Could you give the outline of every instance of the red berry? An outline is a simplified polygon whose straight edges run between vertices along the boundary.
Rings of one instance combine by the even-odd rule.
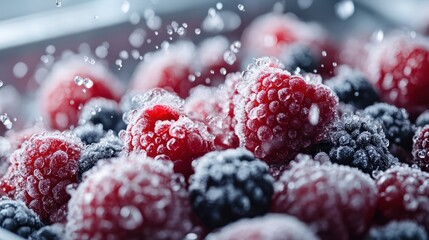
[[[266,216],[250,219],[243,219],[224,227],[217,232],[209,235],[207,239],[214,240],[240,240],[244,239],[251,240],[277,240],[281,239],[294,240],[314,240],[318,239],[313,232],[308,226],[297,219],[291,216],[279,214],[267,214]]]
[[[141,155],[133,155],[113,160],[113,162],[100,167],[83,182],[72,195],[69,205],[70,210],[67,217],[66,234],[66,239],[183,239],[192,226],[190,218],[191,211],[186,190],[185,190],[183,176],[174,174],[170,165],[165,161],[156,161]]]
[[[87,101],[94,97],[102,97],[119,101],[122,91],[122,87],[119,82],[111,73],[100,64],[91,65],[90,63],[86,63],[79,56],[75,56],[57,63],[53,68],[48,78],[43,84],[40,97],[41,109],[51,127],[55,129],[64,130],[72,126],[77,124],[80,110]]]
[[[429,170],[429,125],[427,125],[421,129],[417,131],[413,141],[413,146],[412,153],[413,157],[411,161],[410,160],[410,165],[415,164],[422,170],[428,172]]]
[[[416,116],[425,110],[429,107],[429,96],[426,91],[429,87],[429,39],[425,38],[413,38],[402,35],[391,35],[378,45],[375,46],[369,57],[368,66],[370,78],[378,89],[382,99],[387,102],[406,109],[412,116]]]
[[[45,132],[47,129],[43,126],[38,124],[34,125],[34,126],[17,131],[12,130],[7,132],[6,135],[9,141],[12,145],[13,150],[19,149],[24,142],[28,140],[34,135],[36,134]]]
[[[214,149],[213,141],[214,137],[208,133],[207,126],[200,122],[192,120],[183,113],[183,101],[178,97],[162,89],[155,89],[145,94],[141,99],[142,103],[140,109],[131,111],[128,115],[128,124],[127,129],[120,134],[125,146],[126,151],[144,151],[150,157],[172,160],[176,164],[174,168],[176,172],[182,173],[187,177],[193,172],[191,164],[194,159]]]
[[[374,182],[370,177],[356,169],[344,166],[336,165],[321,165],[315,162],[308,162],[304,161],[293,166],[290,171],[285,171],[279,181],[280,187],[273,197],[272,211],[279,213],[284,213],[292,215],[311,226],[322,239],[350,239],[362,237],[370,226],[375,210],[377,198],[377,190]]]
[[[393,220],[409,219],[415,221],[426,228],[427,231],[429,228],[429,202],[428,198],[429,194],[429,174],[418,169],[400,166],[395,166],[377,176],[376,183],[379,192],[379,196],[377,204],[377,216],[382,222],[386,223]]]
[[[1,180],[3,191],[7,192],[10,197],[21,200],[31,209],[38,214],[42,221],[49,222],[59,222],[64,220],[66,213],[65,208],[70,197],[66,192],[67,185],[77,183],[77,177],[78,163],[83,145],[79,139],[75,136],[67,133],[44,133],[42,134],[37,134],[23,144],[21,148],[15,151],[10,158],[12,164],[8,173]]]
[[[156,52],[151,55],[137,67],[132,78],[132,89],[138,91],[147,91],[156,88],[162,88],[169,91],[174,92],[181,97],[184,98],[188,96],[189,92],[193,85],[189,77],[191,73],[190,67],[195,55],[195,46],[190,42],[186,42],[182,41],[171,45],[166,49],[162,49]]]
[[[240,96],[235,98],[235,116],[237,123],[235,130],[241,142],[241,145],[254,153],[256,157],[260,158],[270,163],[288,163],[300,151],[321,140],[331,123],[336,118],[337,98],[330,89],[320,83],[314,82],[312,78],[304,78],[298,75],[292,75],[279,67],[280,63],[276,59],[260,58],[250,65],[244,75],[244,80],[237,86]]]

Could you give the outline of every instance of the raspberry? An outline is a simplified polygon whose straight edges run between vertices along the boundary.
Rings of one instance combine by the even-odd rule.
[[[208,126],[209,132],[215,136],[214,144],[217,150],[232,148],[237,148],[239,144],[238,138],[234,132],[235,120],[233,117],[233,107],[234,87],[237,82],[241,80],[241,74],[237,73],[228,75],[225,84],[221,85],[217,88],[203,86],[199,86],[193,89],[185,104],[185,113],[193,119],[203,122]]]
[[[412,126],[408,118],[408,114],[406,110],[402,108],[398,108],[392,105],[384,103],[378,103],[367,107],[364,109],[364,113],[369,115],[379,122],[383,128],[385,134],[387,139],[392,143],[396,144],[405,148],[406,149],[411,149],[412,142],[413,130]]]
[[[253,152],[257,158],[260,158],[270,163],[288,163],[298,152],[323,139],[330,124],[336,117],[337,98],[326,86],[306,80],[300,76],[292,75],[288,72],[281,69],[281,65],[276,59],[262,58],[256,60],[253,64],[249,65],[248,69],[244,74],[244,79],[237,87],[240,95],[234,99],[236,105],[234,111],[237,122],[235,130],[240,140],[240,145]]]
[[[211,234],[205,239],[210,240],[238,240],[242,239],[257,240],[276,240],[280,239],[295,240],[314,240],[318,239],[309,227],[294,217],[286,215],[274,214],[268,214],[264,216],[252,219],[243,219],[229,225],[221,229],[217,232]]]
[[[424,127],[424,126],[429,124],[429,110],[427,110],[425,111],[417,117],[416,121],[415,123],[416,127]]]
[[[9,157],[12,151],[12,147],[10,143],[6,138],[2,137],[0,137],[0,177],[4,176],[5,175],[10,164],[9,159]]]
[[[427,234],[424,228],[414,222],[410,221],[393,221],[388,224],[382,227],[374,228],[371,229],[367,238],[367,240],[427,240]]]
[[[35,134],[42,133],[48,130],[41,124],[38,124],[34,125],[34,126],[17,131],[11,130],[6,133],[6,136],[10,143],[11,143],[13,151],[14,150],[19,149],[23,143],[29,139]]]
[[[8,194],[15,199],[21,200],[40,217],[43,222],[58,222],[62,221],[66,213],[66,205],[70,197],[66,192],[66,186],[77,182],[77,176],[78,162],[82,149],[82,144],[80,140],[73,135],[65,133],[49,133],[37,134],[23,144],[21,148],[15,151],[10,157],[12,165],[8,174],[2,178],[2,185],[7,184],[13,189],[4,189]]]
[[[132,155],[127,157],[123,157],[103,166],[83,181],[72,196],[68,206],[70,210],[67,217],[66,232],[66,239],[182,239],[191,228],[190,215],[191,211],[185,188],[183,176],[173,173],[172,166],[167,164],[167,161],[156,161],[141,155]]]
[[[60,224],[52,224],[54,225],[45,226],[40,229],[36,232],[34,232],[30,235],[29,240],[60,240],[64,239],[64,225]]]
[[[425,127],[420,129],[417,131],[413,141],[413,146],[412,150],[413,160],[412,159],[411,164],[415,164],[421,169],[424,171],[429,171],[429,126],[425,126]]]
[[[84,124],[86,125],[79,126],[75,128],[72,132],[78,137],[80,138],[83,143],[88,145],[90,144],[99,142],[101,138],[103,138],[106,134],[107,133],[103,130],[103,126],[100,124],[95,125],[91,124]]]
[[[375,210],[377,198],[377,190],[373,181],[370,177],[355,169],[350,167],[333,164],[327,164],[321,165],[316,162],[303,161],[294,165],[289,171],[285,171],[281,177],[279,183],[279,189],[274,193],[272,210],[273,212],[289,214],[296,217],[309,225],[313,229],[317,231],[318,236],[322,239],[360,239],[366,232],[371,223]]]
[[[126,94],[122,96],[119,106],[120,106],[120,110],[125,113],[135,109],[137,109],[141,108],[141,101],[139,100],[144,93],[145,92],[132,90],[130,92],[129,90]]]
[[[0,226],[5,229],[18,235],[24,238],[26,238],[43,226],[42,222],[39,219],[35,213],[31,210],[27,208],[23,202],[17,201],[12,200],[5,197],[0,198]]]
[[[189,79],[191,62],[194,58],[195,52],[195,46],[190,42],[181,41],[171,45],[166,49],[160,50],[152,54],[149,59],[142,62],[136,69],[132,78],[132,90],[141,91],[145,92],[154,88],[162,88],[175,93],[184,98],[188,96],[189,92],[193,85]]]
[[[385,170],[390,167],[398,161],[388,150],[388,141],[385,137],[383,130],[380,124],[370,117],[365,115],[361,116],[357,115],[345,115],[335,123],[330,134],[330,142],[332,146],[329,152],[330,157],[332,162],[344,165],[355,167],[366,173],[371,174],[376,170]]]
[[[190,200],[194,211],[207,226],[214,228],[224,226],[241,218],[246,218],[253,217],[265,214],[269,210],[273,191],[273,180],[268,171],[268,166],[263,162],[254,158],[254,157],[249,151],[242,149],[231,149],[218,152],[211,152],[199,158],[195,170],[195,174],[192,176],[189,188]]]
[[[59,130],[63,130],[77,124],[80,108],[93,97],[102,97],[119,101],[119,97],[122,93],[122,87],[119,81],[100,64],[91,65],[85,62],[80,57],[76,56],[69,59],[64,60],[55,64],[50,74],[44,83],[40,95],[41,109],[51,127]],[[84,85],[84,78],[89,84]]]
[[[81,182],[83,174],[92,168],[96,165],[98,161],[103,160],[109,159],[114,157],[118,157],[121,152],[123,148],[123,144],[121,140],[110,132],[107,136],[101,138],[99,142],[90,145],[83,149],[81,156],[78,163],[78,178]]]
[[[377,176],[376,183],[378,189],[379,195],[377,203],[377,216],[381,222],[388,222],[394,220],[400,220],[409,219],[425,227],[426,231],[429,229],[429,203],[427,197],[429,193],[429,185],[426,183],[429,182],[429,173],[423,172],[418,169],[402,166],[396,166],[382,173]]]
[[[194,121],[183,114],[183,101],[176,96],[162,89],[155,89],[142,96],[141,100],[142,107],[127,114],[128,122],[127,129],[120,134],[127,152],[136,151],[144,151],[150,157],[159,158],[172,160],[176,164],[174,168],[176,172],[183,173],[187,178],[192,172],[192,168],[191,164],[194,159],[205,154],[214,148],[213,140],[214,138],[207,130],[207,126],[200,122]]]
[[[380,93],[381,99],[396,106],[405,108],[412,116],[416,116],[425,110],[429,107],[429,96],[426,91],[429,87],[429,81],[427,81],[429,74],[429,40],[419,37],[413,38],[402,35],[391,35],[381,42],[379,46],[377,45],[370,55],[370,59],[368,62],[369,73],[372,80]]]
[[[336,76],[327,81],[326,80],[326,85],[334,91],[338,97],[340,102],[350,104],[359,109],[362,109],[368,106],[380,101],[379,97],[377,93],[369,81],[364,76],[360,71],[354,70],[346,66],[341,66],[337,72]]]
[[[118,103],[112,100],[101,98],[93,98],[85,104],[81,112],[79,119],[79,124],[82,125],[89,123],[95,124],[101,124],[105,131],[112,130],[116,133],[123,129],[125,129],[126,125],[122,119],[123,112],[119,108]]]

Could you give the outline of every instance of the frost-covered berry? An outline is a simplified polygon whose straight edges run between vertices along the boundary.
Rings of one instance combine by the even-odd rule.
[[[34,232],[30,235],[29,240],[60,240],[64,239],[65,230],[63,224],[53,224],[51,225],[45,226],[41,228],[36,232]]]
[[[200,217],[201,221],[208,226],[212,228],[220,227],[239,219],[253,217],[265,214],[270,208],[273,191],[273,180],[268,171],[268,166],[263,162],[255,158],[249,151],[242,149],[230,149],[228,150],[211,152],[199,158],[195,169],[195,173],[191,178],[189,189],[190,200],[195,214]]]
[[[285,65],[285,69],[293,73],[297,68],[305,72],[311,73],[318,68],[320,64],[321,56],[317,55],[314,50],[309,46],[305,44],[296,43],[291,45],[283,51],[283,53],[279,56],[279,60]]]
[[[87,124],[79,126],[72,130],[73,134],[80,138],[83,143],[87,145],[91,145],[90,144],[99,142],[101,138],[102,138],[106,135],[106,131],[103,130],[103,126],[100,124],[95,125],[91,124]]]
[[[418,129],[418,130],[415,134],[413,141],[413,145],[412,152],[413,158],[410,165],[415,164],[421,169],[424,171],[429,171],[429,126],[425,126],[425,127]]]
[[[427,110],[425,111],[417,117],[416,121],[415,122],[416,127],[424,127],[424,126],[429,124],[429,110]]]
[[[374,227],[370,230],[367,240],[428,240],[427,234],[424,228],[415,222],[411,221],[404,220],[406,221],[393,221],[384,226],[380,227]]]

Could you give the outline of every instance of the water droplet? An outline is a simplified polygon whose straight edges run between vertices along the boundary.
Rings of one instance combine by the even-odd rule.
[[[238,53],[241,47],[241,42],[239,41],[234,41],[230,46],[230,50],[235,53]]]
[[[88,78],[85,78],[83,81],[83,83],[84,87],[88,89],[92,87],[94,84],[92,80]]]
[[[183,27],[179,27],[177,30],[177,33],[182,36],[183,35],[185,34],[185,29]]]
[[[28,68],[26,64],[22,62],[19,62],[15,64],[13,68],[13,73],[16,78],[22,78],[27,74],[28,70]]]
[[[420,150],[417,154],[418,157],[422,159],[424,159],[426,155],[426,150],[422,149],[424,150]]]
[[[201,30],[202,29],[196,28],[194,31],[196,35],[197,35],[201,34]]]
[[[106,57],[108,53],[108,48],[103,45],[98,46],[95,50],[95,53],[97,57],[102,59]]]
[[[120,212],[120,216],[119,223],[122,227],[128,230],[133,230],[139,227],[143,222],[143,216],[139,209],[134,206],[129,205],[121,208]]]
[[[46,53],[50,55],[54,54],[56,50],[55,46],[51,45],[48,45],[45,49]]]
[[[57,7],[61,7],[62,6],[62,2],[60,1],[56,1],[56,5]]]
[[[119,57],[123,59],[128,59],[129,55],[127,51],[123,50],[119,53]]]
[[[6,128],[7,129],[11,129],[13,125],[13,124],[10,120],[7,114],[5,113],[1,115],[0,116],[0,123],[1,121]]]
[[[240,4],[238,4],[238,9],[243,12],[245,11],[244,5]]]
[[[0,80],[0,89],[4,84],[4,82]]]
[[[221,68],[219,71],[222,75],[226,75],[227,74],[227,70],[225,68]]]
[[[136,48],[140,47],[144,42],[146,35],[146,31],[140,28],[137,28],[131,33],[128,40],[131,45]]]
[[[335,4],[335,9],[338,16],[339,17],[343,20],[347,19],[353,15],[355,9],[353,1],[349,0],[343,0]]]
[[[216,5],[216,9],[219,10],[221,10],[223,8],[223,4],[220,2],[219,1]]]
[[[314,126],[318,124],[320,115],[320,111],[319,107],[315,104],[312,104],[309,111],[309,120],[310,124]]]
[[[120,68],[122,68],[122,60],[120,59],[116,59],[115,64]]]
[[[79,86],[83,85],[84,81],[84,79],[82,77],[78,76],[77,75],[74,79],[75,84]]]
[[[325,57],[327,56],[327,52],[326,51],[322,51],[322,56]]]
[[[129,1],[124,1],[121,6],[121,10],[123,13],[127,13],[128,12],[130,8],[130,4]]]

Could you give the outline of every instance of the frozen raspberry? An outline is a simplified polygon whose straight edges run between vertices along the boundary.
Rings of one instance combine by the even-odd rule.
[[[190,199],[194,212],[200,217],[201,221],[209,227],[214,228],[224,226],[241,218],[246,218],[253,217],[265,214],[270,208],[273,191],[273,180],[268,171],[268,166],[263,162],[255,158],[249,151],[242,149],[230,149],[220,152],[214,151],[203,156],[198,159],[194,174],[191,179],[189,190]]]
[[[228,75],[225,84],[220,85],[219,88],[208,87],[204,86],[198,86],[192,90],[190,96],[185,103],[185,113],[193,119],[203,122],[208,126],[209,132],[215,136],[215,140],[214,141],[216,149],[220,149],[237,148],[239,145],[239,141],[237,136],[234,131],[235,121],[233,117],[233,107],[234,87],[236,83],[241,80],[241,74],[237,73]]]
[[[106,135],[106,131],[103,130],[103,126],[100,124],[95,125],[91,124],[84,124],[86,125],[79,126],[72,130],[73,133],[78,137],[79,137],[84,144],[88,145],[99,142],[101,138],[102,138]]]
[[[6,136],[10,143],[11,143],[12,147],[13,150],[18,149],[20,148],[22,144],[33,136],[33,135],[42,133],[48,130],[43,125],[39,124],[35,124],[34,126],[26,128],[23,129],[18,131],[12,130],[6,132]]]
[[[43,84],[40,94],[40,99],[41,109],[51,127],[55,129],[63,130],[77,125],[80,109],[87,102],[92,98],[97,97],[102,97],[115,100],[119,100],[120,96],[123,91],[119,81],[103,66],[99,64],[92,65],[84,62],[83,58],[76,56],[64,60],[55,64],[48,77]]]
[[[429,171],[429,126],[425,126],[417,131],[414,137],[413,142],[413,146],[412,151],[413,159],[411,163],[411,164],[415,164],[421,169],[424,171]]]
[[[329,87],[335,92],[338,97],[340,102],[347,104],[350,104],[359,109],[362,109],[377,102],[380,102],[379,96],[369,81],[364,76],[360,71],[354,70],[346,66],[341,66],[336,74],[337,75],[324,83]]]
[[[10,143],[7,138],[1,137],[0,138],[0,177],[2,177],[5,175],[10,164],[9,157],[12,152],[12,147]]]
[[[58,222],[62,221],[66,213],[65,207],[70,197],[66,192],[67,185],[77,183],[77,179],[78,161],[80,157],[82,149],[82,143],[77,137],[71,134],[63,133],[46,133],[42,134],[37,134],[23,144],[21,148],[15,151],[10,157],[12,165],[8,174],[1,179],[2,184],[10,185],[12,189],[4,189],[12,198],[21,200],[40,217],[43,222]]]
[[[101,167],[95,173],[88,176],[79,186],[69,202],[69,213],[67,217],[66,232],[66,239],[158,239],[182,239],[191,228],[190,215],[191,211],[184,184],[183,176],[174,174],[171,165],[167,165],[167,161],[156,161],[141,155],[132,155],[127,157],[123,157]]]
[[[409,219],[423,226],[427,231],[429,228],[429,203],[428,199],[429,189],[428,181],[429,183],[429,174],[418,169],[401,166],[396,166],[382,173],[377,176],[376,183],[379,194],[377,205],[377,216],[381,222],[388,222],[394,220],[400,220]]]
[[[126,125],[122,119],[123,112],[119,108],[119,104],[115,101],[103,98],[93,98],[84,105],[81,112],[79,119],[79,124],[82,125],[89,123],[95,124],[101,124],[104,130],[107,131],[111,130],[117,133],[121,130],[125,129]]]
[[[425,111],[417,117],[416,121],[415,122],[416,127],[424,127],[424,126],[429,124],[429,110],[427,110]]]
[[[411,149],[413,132],[414,134],[413,128],[408,118],[408,114],[406,110],[402,108],[398,108],[392,105],[384,103],[378,103],[367,107],[364,109],[364,113],[369,115],[372,117],[382,125],[385,134],[390,143],[396,144],[406,149]]]
[[[366,232],[370,225],[374,215],[377,199],[377,190],[373,181],[370,177],[354,168],[333,164],[327,164],[321,165],[316,162],[308,162],[304,161],[294,165],[289,171],[285,171],[281,177],[279,182],[280,186],[274,195],[272,208],[273,212],[289,214],[296,217],[307,224],[317,232],[318,236],[322,239],[360,239]]]
[[[365,239],[370,240],[427,240],[427,234],[424,228],[416,223],[411,221],[393,221],[388,224],[384,226],[370,229],[369,236]]]
[[[200,122],[192,120],[185,115],[183,111],[183,101],[179,97],[161,89],[154,89],[141,97],[142,105],[140,109],[131,111],[127,114],[128,122],[127,129],[120,134],[125,146],[126,152],[139,151],[144,151],[150,157],[166,159],[172,160],[176,164],[174,168],[176,172],[183,173],[187,178],[192,172],[192,168],[191,164],[194,159],[214,149],[213,136],[207,132],[207,126]]]
[[[370,55],[370,59],[368,62],[368,66],[370,78],[374,83],[380,94],[383,100],[396,106],[405,108],[412,116],[416,116],[425,110],[429,107],[429,96],[426,91],[429,87],[428,74],[429,76],[429,40],[424,38],[417,37],[413,38],[403,35],[391,35],[386,38],[378,45],[376,45]]]
[[[32,233],[36,231],[43,226],[37,215],[31,210],[27,208],[23,202],[17,201],[12,200],[5,197],[0,198],[0,226],[5,229],[22,237],[25,238],[29,237]],[[1,236],[4,237],[6,238],[6,236]]]
[[[278,240],[282,239],[293,240],[314,240],[318,239],[309,227],[294,217],[281,214],[267,214],[266,216],[250,219],[243,219],[222,228],[216,232],[209,235],[206,239],[209,240],[239,240],[243,239],[254,240]]]
[[[370,36],[367,34],[357,33],[359,34],[352,34],[346,37],[339,45],[338,50],[339,48],[338,58],[340,63],[348,65],[356,69],[363,71],[367,68],[367,64],[370,46]]]
[[[331,161],[338,164],[347,165],[358,168],[362,171],[369,174],[376,170],[385,170],[399,161],[388,151],[388,141],[386,138],[381,125],[369,116],[363,115],[344,115],[343,117],[335,122],[330,133],[330,142],[332,145],[329,154]]]
[[[214,36],[216,37],[208,38],[201,42],[197,50],[197,60],[195,72],[191,78],[195,77],[195,81],[198,83],[203,84],[217,85],[223,82],[227,73],[231,73],[239,70],[239,58],[237,55],[241,46],[240,42],[229,43],[228,39],[222,36]]]
[[[123,144],[121,140],[110,132],[105,137],[101,138],[99,142],[92,144],[83,149],[81,156],[78,163],[78,175],[79,181],[81,181],[84,173],[91,169],[96,165],[98,161],[103,160],[109,159],[114,157],[118,157],[121,152],[123,148]]]
[[[302,149],[306,148],[322,139],[331,123],[336,117],[337,99],[331,90],[325,86],[310,79],[305,79],[298,75],[292,75],[288,72],[280,68],[281,64],[275,59],[263,58],[255,60],[253,64],[249,65],[248,69],[244,74],[244,80],[237,86],[240,96],[234,99],[236,104],[234,111],[237,122],[235,129],[242,146],[253,152],[255,156],[271,163],[288,163]]]
[[[154,53],[146,60],[140,63],[140,64],[135,71],[132,80],[132,89],[138,91],[147,91],[156,88],[162,88],[172,92],[174,92],[183,98],[187,97],[191,88],[192,88],[193,84],[189,77],[191,73],[190,67],[195,56],[195,46],[190,42],[181,41],[171,45],[166,49],[162,49]]]

